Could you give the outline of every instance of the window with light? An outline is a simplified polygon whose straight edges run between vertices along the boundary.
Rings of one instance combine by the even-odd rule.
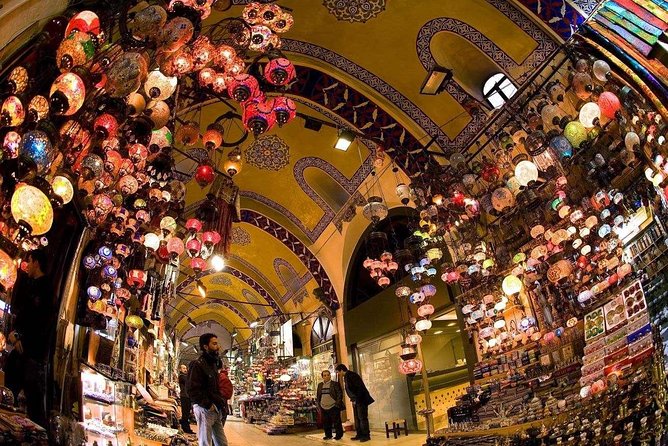
[[[498,109],[502,107],[510,98],[512,98],[517,91],[516,87],[504,73],[497,73],[489,78],[485,83],[483,87],[483,94],[485,99],[491,104],[493,108]]]

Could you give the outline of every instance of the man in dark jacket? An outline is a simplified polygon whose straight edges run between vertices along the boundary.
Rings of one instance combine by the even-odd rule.
[[[182,415],[180,423],[184,432],[188,434],[194,434],[190,427],[190,414],[192,409],[192,405],[189,397],[187,393],[188,367],[184,364],[181,364],[180,367],[178,379],[180,391],[179,395],[181,404]]]
[[[220,347],[216,335],[208,333],[200,336],[199,345],[202,352],[199,358],[191,362],[187,386],[187,393],[191,400],[198,427],[198,436],[199,446],[227,446],[227,440],[224,432],[223,421],[226,414],[227,404],[219,389],[217,365],[219,358],[218,352]]]
[[[346,392],[353,405],[354,411],[355,424],[357,435],[351,439],[362,442],[370,441],[370,431],[368,417],[368,406],[375,401],[371,396],[362,379],[359,374],[351,371],[343,364],[339,364],[335,369],[339,378],[339,382],[344,382]]]
[[[50,333],[55,331],[52,315],[55,307],[55,298],[51,281],[47,275],[48,259],[43,250],[29,251],[25,259],[25,274],[22,272],[14,290],[11,305],[11,312],[15,317],[12,331],[8,337],[9,342],[15,347],[10,356],[16,361],[16,368],[10,367],[6,376],[7,386],[15,392],[15,399],[22,388],[25,393],[28,417],[33,421],[43,427],[49,427],[46,414],[47,364],[49,359]]]
[[[321,411],[322,415],[325,434],[324,440],[328,440],[333,438],[337,440],[341,439],[343,435],[343,431],[340,413],[344,406],[343,399],[343,393],[339,383],[331,380],[331,374],[329,370],[324,370],[321,374],[323,382],[319,383],[317,389],[316,403]],[[336,436],[332,438],[332,427],[334,427]]]

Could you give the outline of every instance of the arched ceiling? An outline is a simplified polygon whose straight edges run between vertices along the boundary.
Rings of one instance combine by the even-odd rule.
[[[241,194],[241,222],[234,224],[227,267],[222,273],[208,272],[202,280],[209,291],[206,299],[197,297],[192,280],[183,276],[175,306],[197,323],[215,320],[229,331],[248,326],[253,319],[280,312],[309,314],[322,305],[315,296],[318,289],[342,302],[348,259],[368,223],[360,214],[366,196],[382,194],[389,207],[399,206],[394,190],[398,180],[408,182],[433,160],[424,149],[433,140],[431,151],[450,153],[467,149],[486,121],[489,111],[473,112],[471,104],[480,104],[480,80],[491,71],[505,72],[519,87],[538,67],[547,62],[558,45],[547,29],[524,16],[526,10],[507,0],[392,2],[381,0],[319,1],[282,0],[278,4],[291,9],[296,23],[284,37],[282,49],[297,67],[297,78],[286,91],[298,104],[299,113],[333,124],[316,131],[306,129],[301,117],[254,140],[252,136],[240,145],[243,154],[244,168],[233,179]],[[441,95],[420,95],[420,87],[434,62],[454,69],[454,80]],[[182,113],[181,118],[199,120],[202,132],[208,124],[237,104],[217,102],[202,105],[201,110]],[[338,127],[353,127],[371,138],[365,142],[359,139],[345,152],[333,149]],[[192,212],[209,191],[191,180],[187,190],[188,211]],[[204,25],[229,17],[240,16],[243,0],[235,0],[230,10],[212,13]],[[191,327],[186,317],[175,311],[169,318],[181,336]],[[180,156],[176,168],[187,176],[193,173],[196,163]],[[386,154],[376,176],[371,176],[379,140]],[[238,122],[225,124],[229,140],[239,136]],[[335,8],[340,3],[371,6],[342,11]],[[395,177],[391,170],[391,159],[402,169]],[[247,338],[251,331],[240,329],[237,341]],[[201,148],[183,148],[196,158]],[[230,149],[216,156],[220,164]]]

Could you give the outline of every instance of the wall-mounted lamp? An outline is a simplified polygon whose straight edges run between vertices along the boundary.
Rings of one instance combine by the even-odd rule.
[[[420,91],[421,94],[428,95],[435,95],[444,91],[446,85],[453,78],[453,71],[438,65],[435,65],[429,72],[422,85]]]
[[[350,146],[354,140],[355,140],[356,136],[354,132],[348,129],[341,129],[338,134],[338,138],[334,147],[339,150],[346,151]]]

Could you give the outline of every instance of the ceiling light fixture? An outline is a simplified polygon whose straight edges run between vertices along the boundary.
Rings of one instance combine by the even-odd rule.
[[[339,150],[346,151],[350,146],[355,139],[357,135],[352,131],[348,129],[341,129],[338,134],[338,138],[334,147]]]
[[[197,326],[195,322],[189,317],[188,318],[188,323],[194,328],[198,327]]]
[[[254,321],[250,323],[249,327],[252,329],[256,328],[257,326],[258,328],[259,322],[260,321]]]
[[[315,131],[320,131],[323,125],[323,122],[317,119],[313,118],[309,116],[304,116],[304,127],[307,129]]]
[[[187,342],[183,341],[181,341],[181,345],[184,347],[187,347],[188,346]]]
[[[441,330],[437,330],[439,331],[436,331],[432,334],[437,335],[441,334],[444,332]]]
[[[232,331],[234,332],[230,335],[234,338],[237,337],[238,333],[235,331]]]
[[[222,271],[225,267],[225,262],[224,258],[220,255],[216,254],[211,259],[211,264],[213,269],[217,272],[218,272]]]
[[[420,91],[421,94],[428,95],[436,95],[444,91],[446,84],[452,79],[453,75],[452,70],[443,67],[439,65],[435,65],[429,72],[422,85]]]
[[[197,290],[201,297],[204,298],[206,297],[207,293],[207,289],[201,280],[197,279],[196,284]]]

